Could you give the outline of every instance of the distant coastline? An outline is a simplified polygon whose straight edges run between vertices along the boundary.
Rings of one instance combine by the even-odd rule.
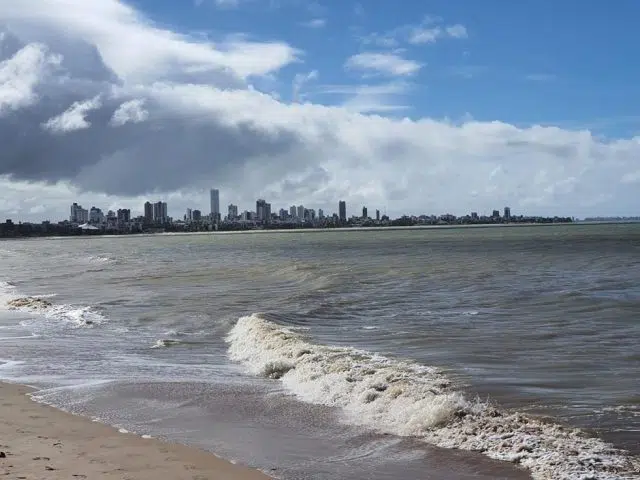
[[[572,225],[579,226],[617,224],[629,224],[640,223],[640,220],[601,220],[597,221],[577,220],[572,222],[530,223],[506,223],[425,225],[365,226],[327,227],[297,228],[260,228],[225,230],[177,231],[155,229],[151,231],[129,232],[70,232],[66,234],[62,234],[52,231],[47,234],[42,233],[30,235],[8,235],[1,230],[3,224],[0,225],[0,239],[39,238],[76,238],[114,236],[129,236],[134,235],[141,236],[164,235],[207,235],[289,233],[364,232],[373,231],[438,230],[473,229],[525,227],[547,227]]]

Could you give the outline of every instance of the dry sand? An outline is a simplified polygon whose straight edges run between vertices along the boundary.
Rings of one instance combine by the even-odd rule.
[[[0,452],[0,478],[36,480],[112,479],[147,480],[214,480],[218,479],[241,480],[265,480],[270,478],[256,470],[233,464],[217,457],[210,453],[180,445],[167,443],[154,439],[144,439],[136,435],[120,433],[114,428],[34,402],[27,395],[31,389],[22,386],[0,383]]]

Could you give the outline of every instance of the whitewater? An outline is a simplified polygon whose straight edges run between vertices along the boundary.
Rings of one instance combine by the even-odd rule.
[[[240,318],[228,336],[230,358],[245,364],[253,374],[280,380],[288,390],[304,401],[342,408],[347,421],[400,436],[416,436],[441,447],[479,451],[492,458],[516,463],[530,470],[535,479],[608,479],[635,478],[640,470],[640,462],[597,439],[589,437],[579,430],[539,420],[517,412],[508,412],[478,399],[469,400],[436,368],[395,360],[364,351],[311,344],[299,333],[267,321],[258,314]]]

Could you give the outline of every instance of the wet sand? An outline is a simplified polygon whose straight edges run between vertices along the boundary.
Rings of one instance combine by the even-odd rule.
[[[49,480],[97,478],[106,479],[155,480],[159,478],[170,480],[213,480],[217,479],[238,480],[264,480],[270,478],[256,470],[233,464],[202,450],[119,432],[114,428],[34,402],[26,395],[32,390],[22,386],[0,383],[0,476],[9,479],[45,479]]]

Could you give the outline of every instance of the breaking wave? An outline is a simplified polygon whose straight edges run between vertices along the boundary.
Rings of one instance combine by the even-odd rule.
[[[577,429],[546,422],[522,413],[503,410],[483,401],[469,399],[438,369],[350,348],[324,346],[311,343],[300,332],[278,325],[254,314],[239,319],[226,338],[230,358],[245,365],[252,374],[280,380],[287,389],[303,401],[340,408],[348,422],[395,435],[417,437],[437,446],[477,451],[495,459],[513,462],[529,470],[534,479],[598,479],[605,480],[638,478],[640,460],[612,447],[600,439],[591,437]]]
[[[105,322],[105,317],[90,307],[65,304],[56,304],[47,299],[56,295],[22,296],[17,292],[15,285],[10,282],[0,282],[0,308],[34,314],[56,322],[63,322],[74,327],[90,327]],[[30,323],[32,322],[26,321],[22,323]]]

